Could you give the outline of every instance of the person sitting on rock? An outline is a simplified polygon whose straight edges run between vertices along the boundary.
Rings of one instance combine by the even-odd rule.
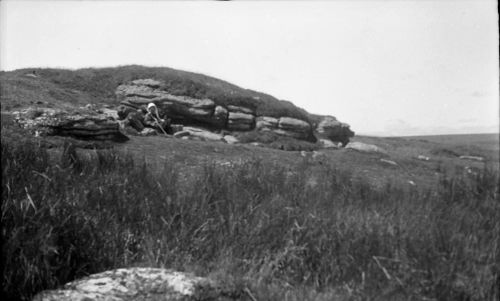
[[[163,132],[169,132],[169,129],[170,121],[167,117],[167,119],[163,119],[159,117],[157,106],[153,103],[149,103],[147,107],[147,112],[144,118],[144,125],[150,127],[157,129],[159,129]]]

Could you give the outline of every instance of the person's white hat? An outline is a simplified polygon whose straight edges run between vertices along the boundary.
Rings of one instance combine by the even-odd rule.
[[[155,107],[157,106],[153,103],[149,103],[147,106],[147,108],[148,110],[153,107]]]

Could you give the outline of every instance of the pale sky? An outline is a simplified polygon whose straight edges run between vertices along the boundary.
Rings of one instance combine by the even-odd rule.
[[[274,1],[205,2],[141,1],[0,1],[0,70],[7,70],[31,67],[56,67],[63,68],[106,67],[130,64],[168,67],[201,73],[223,79],[239,86],[270,94],[280,99],[289,100],[312,113],[332,115],[349,124],[358,134],[403,135],[498,132],[499,110],[499,73],[497,1],[482,0],[462,1],[395,1]]]

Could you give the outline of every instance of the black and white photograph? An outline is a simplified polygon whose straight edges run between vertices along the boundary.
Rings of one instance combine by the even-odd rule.
[[[2,300],[75,301],[500,301],[500,107],[499,23],[498,0],[339,0],[320,1],[252,0],[217,1],[121,0],[0,0],[0,80],[2,197],[1,210]]]

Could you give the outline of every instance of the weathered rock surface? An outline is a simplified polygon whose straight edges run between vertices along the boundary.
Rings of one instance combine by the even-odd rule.
[[[310,131],[311,127],[309,123],[305,121],[298,119],[287,117],[281,117],[279,120],[279,124],[278,126],[280,129],[291,130],[299,132],[306,132]]]
[[[117,110],[115,110],[107,108],[102,108],[101,110],[100,108],[100,113],[104,114],[105,116],[110,118],[113,119],[117,120],[119,118]]]
[[[230,112],[235,112],[249,114],[251,115],[255,115],[255,111],[250,108],[248,108],[240,106],[232,105],[228,105],[227,108]]]
[[[71,114],[63,111],[50,109],[36,109],[36,111],[28,110],[14,113],[16,120],[21,126],[32,131],[36,135],[45,135],[68,136],[76,138],[88,140],[115,141],[120,142],[127,141],[128,137],[122,133],[118,122],[102,114],[88,115],[75,113]]]
[[[256,129],[263,131],[266,131],[276,129],[278,128],[279,120],[280,119],[272,117],[264,116],[260,116],[256,118]]]
[[[299,139],[306,139],[310,138],[312,134],[312,130],[311,125],[307,122],[299,119],[288,117],[284,117],[278,118],[266,116],[261,116],[256,118],[256,128],[260,131],[271,131],[280,135],[294,138]]]
[[[227,127],[229,130],[246,131],[251,130],[254,126],[254,122],[255,118],[254,115],[244,113],[234,112],[229,112],[228,116],[228,120]]]
[[[184,127],[183,132],[188,132],[189,134],[188,136],[196,137],[200,138],[204,140],[215,141],[224,141],[222,135],[211,132],[210,131],[199,128],[193,127]],[[180,134],[176,135],[179,136],[179,135]]]
[[[306,139],[312,135],[311,128],[310,124],[308,122],[298,119],[287,117],[280,117],[278,125],[278,129],[273,131],[282,135],[291,137],[299,139]]]
[[[322,147],[328,149],[338,149],[342,146],[340,142],[334,142],[329,139],[319,139],[319,142]]]
[[[235,144],[239,143],[239,140],[235,137],[231,135],[225,135],[223,138],[226,143],[231,144]]]
[[[377,146],[372,144],[368,144],[360,142],[351,142],[347,144],[346,149],[351,149],[362,152],[373,153],[385,153],[385,150]]]
[[[41,292],[34,297],[34,301],[102,301],[106,300],[119,301],[139,300],[144,301],[155,301],[160,300],[164,301],[215,300],[236,300],[243,294],[235,289],[221,287],[213,280],[188,274],[165,269],[153,268],[127,268],[108,271],[92,275],[79,280],[68,283],[59,289]]]
[[[255,115],[252,109],[239,106],[231,105],[227,105],[228,112],[228,116],[227,127],[229,130],[244,131],[252,130],[255,126]]]
[[[181,138],[187,136],[191,135],[190,134],[190,132],[185,130],[180,130],[182,131],[179,131],[173,134],[174,137],[177,138]]]
[[[322,120],[318,124],[316,131],[320,138],[327,138],[335,142],[341,142],[345,146],[349,142],[349,138],[354,137],[354,132],[350,130],[350,126],[348,124],[340,122],[333,116],[324,116]]]

